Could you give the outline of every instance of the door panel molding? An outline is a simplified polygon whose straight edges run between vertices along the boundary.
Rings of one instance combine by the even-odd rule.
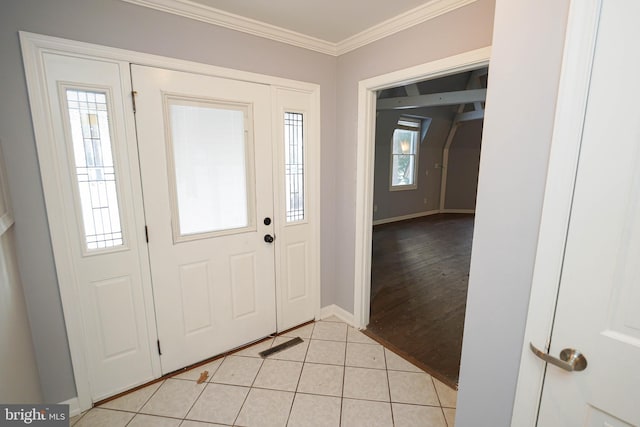
[[[310,119],[309,194],[313,196],[308,208],[312,220],[311,229],[314,268],[311,272],[316,318],[319,314],[320,300],[319,238],[320,202],[320,87],[316,84],[265,75],[122,49],[109,47],[21,31],[19,34],[31,109],[35,138],[40,156],[53,159],[57,156],[50,143],[53,139],[44,64],[44,54],[51,54],[102,61],[115,64],[120,68],[121,106],[126,111],[126,126],[130,129],[134,128],[129,67],[132,63],[149,66],[269,85],[273,91],[278,88],[306,93],[310,98],[309,115]],[[55,255],[57,275],[68,336],[79,408],[83,411],[91,408],[92,402],[88,373],[88,358],[86,342],[86,332],[79,309],[81,301],[74,274],[69,239],[71,231],[65,225],[65,204],[58,200],[50,202],[45,193],[49,221],[64,224],[59,239],[52,239]],[[155,345],[156,338],[153,297],[150,286],[143,288],[145,310],[148,324],[154,324],[148,331],[149,339]],[[58,182],[63,176],[55,167],[41,165],[44,191],[52,184],[44,180],[45,176],[55,177]],[[155,356],[150,359],[153,372],[159,375],[160,369],[159,357]],[[275,191],[274,204],[282,199],[279,188]],[[144,240],[144,226],[134,231]],[[142,267],[148,270],[148,259],[140,259]],[[277,223],[284,222],[275,217]],[[136,152],[136,146],[129,149]]]

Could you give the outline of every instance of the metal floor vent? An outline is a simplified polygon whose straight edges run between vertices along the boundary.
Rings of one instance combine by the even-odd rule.
[[[290,340],[270,348],[259,353],[259,354],[263,359],[271,355],[279,352],[296,345],[302,343],[303,341],[299,336]]]

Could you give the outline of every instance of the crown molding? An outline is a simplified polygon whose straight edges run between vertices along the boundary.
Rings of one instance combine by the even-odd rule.
[[[256,20],[227,12],[189,0],[122,0],[122,1],[227,28],[333,56],[338,56],[378,40],[472,3],[478,0],[434,0],[389,19],[342,41],[338,43],[331,42]]]
[[[340,42],[336,45],[337,49],[336,54],[338,56],[349,52],[363,46],[437,17],[475,2],[478,0],[433,0],[429,2],[382,22]]]
[[[263,22],[227,12],[188,0],[122,0],[122,1],[188,18],[269,39],[330,55],[336,55],[336,44],[312,37]]]

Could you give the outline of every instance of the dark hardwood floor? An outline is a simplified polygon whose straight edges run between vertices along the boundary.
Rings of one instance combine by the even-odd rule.
[[[373,231],[372,256],[371,313],[366,333],[373,338],[388,345],[443,382],[457,388],[466,302],[474,216],[467,214],[439,214],[411,220],[376,226]]]

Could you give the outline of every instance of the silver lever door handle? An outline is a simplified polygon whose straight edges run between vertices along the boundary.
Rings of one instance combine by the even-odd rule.
[[[587,361],[584,355],[577,350],[568,348],[561,351],[559,359],[548,354],[540,350],[530,343],[530,348],[535,355],[545,361],[569,372],[578,371],[583,371],[587,366]]]

